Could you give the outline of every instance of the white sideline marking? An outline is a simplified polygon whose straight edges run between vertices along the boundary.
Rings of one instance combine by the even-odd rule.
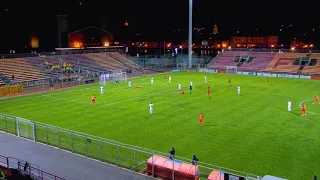
[[[302,108],[301,104],[302,106],[302,102],[303,103],[307,101],[314,101],[312,100],[303,100],[303,101],[299,103],[299,107]],[[306,111],[309,113],[317,116],[320,116],[320,114],[314,113],[310,111]]]

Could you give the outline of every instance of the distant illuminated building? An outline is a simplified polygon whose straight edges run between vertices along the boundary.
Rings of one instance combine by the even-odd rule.
[[[32,48],[39,48],[39,40],[37,36],[32,36],[30,40],[31,49]]]
[[[213,34],[217,34],[218,33],[218,29],[216,24],[214,25]]]
[[[245,47],[251,48],[256,47],[272,47],[272,48],[278,45],[278,36],[254,36],[256,37],[234,36],[236,37],[231,37],[230,45],[234,47],[242,48]]]
[[[68,37],[69,39],[69,47],[72,48],[94,47],[106,46],[110,46],[111,45],[113,40],[113,36],[111,33],[99,28],[92,26],[90,26],[85,28],[69,33]]]

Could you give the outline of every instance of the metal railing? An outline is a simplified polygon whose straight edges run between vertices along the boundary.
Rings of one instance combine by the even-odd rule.
[[[15,158],[3,156],[4,155],[0,155],[0,165],[9,170],[14,169],[18,170],[21,174],[25,174],[30,176],[32,179],[41,180],[64,180],[64,179],[57,176],[44,171],[40,170],[40,167],[37,165],[32,164],[28,164],[28,166],[25,166],[26,161]]]
[[[0,114],[0,131],[4,131],[15,135],[19,137],[30,139],[34,141],[57,147],[65,150],[92,158],[136,171],[141,172],[146,168],[148,159],[149,159],[155,155],[168,158],[170,154],[122,143],[116,141],[94,136],[87,134],[66,129],[42,123],[32,121],[17,117],[4,114]],[[235,170],[214,165],[202,162],[200,162],[196,165],[200,168],[199,177],[206,178],[214,170],[231,174],[243,177],[249,180],[255,180],[260,179],[258,176]],[[190,159],[175,156],[175,160],[183,163],[189,163]],[[154,165],[152,160],[152,169],[154,169]],[[154,172],[150,175],[154,176]],[[172,169],[172,170],[174,174],[174,169]]]

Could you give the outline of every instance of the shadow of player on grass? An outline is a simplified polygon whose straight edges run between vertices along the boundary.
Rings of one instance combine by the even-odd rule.
[[[302,115],[294,111],[290,111],[290,113],[297,115],[301,116],[299,115]]]
[[[207,124],[203,125],[203,127],[209,127],[218,126],[215,124]]]

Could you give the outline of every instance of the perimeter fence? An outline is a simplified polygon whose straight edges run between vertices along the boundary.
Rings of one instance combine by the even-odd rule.
[[[112,164],[139,172],[144,173],[147,166],[147,161],[155,155],[166,158],[169,158],[169,153],[165,153],[136,146],[130,145],[107,139],[94,136],[87,134],[66,129],[17,117],[0,113],[0,131],[2,131],[24,138],[49,145],[91,158]],[[212,171],[219,171],[221,174],[226,173],[237,176],[242,177],[247,180],[260,180],[259,176],[254,175],[239,171],[210,164],[202,162],[198,162],[197,165],[199,169],[198,175],[200,179],[207,178]],[[175,156],[175,162],[190,163],[190,159]],[[154,163],[152,159],[152,173],[148,175],[154,176]],[[173,166],[172,171],[172,179],[174,179],[174,175],[176,170]]]

